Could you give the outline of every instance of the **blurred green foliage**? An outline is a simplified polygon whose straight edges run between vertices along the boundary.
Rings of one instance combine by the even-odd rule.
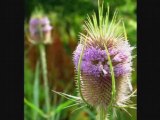
[[[72,61],[72,53],[76,46],[78,42],[78,35],[82,30],[82,24],[86,18],[87,14],[91,15],[93,11],[97,12],[97,0],[25,0],[25,28],[27,28],[29,20],[32,14],[35,10],[39,10],[43,11],[46,16],[48,16],[54,29],[53,30],[53,44],[47,46],[47,58],[49,75],[48,75],[51,91],[52,89],[75,95],[76,95],[76,88],[74,84],[74,67]],[[105,6],[109,3],[111,10],[111,14],[113,14],[114,10],[118,8],[119,14],[124,20],[125,25],[127,33],[127,36],[131,44],[136,47],[137,36],[136,5],[136,0],[104,0]],[[54,115],[52,119],[55,120],[91,120],[95,119],[96,112],[91,108],[87,108],[81,109],[73,113],[70,112],[78,107],[76,106],[69,108],[63,110],[62,108],[66,107],[67,105],[71,104],[67,99],[60,97],[51,92],[50,95],[52,102],[53,106],[52,107]],[[33,88],[35,69],[36,62],[38,58],[38,53],[36,47],[29,44],[25,37],[25,69],[24,75],[25,83],[24,88],[25,98],[32,103],[33,101]],[[136,120],[136,110],[128,110],[132,113],[132,117],[123,112],[118,112],[118,116],[117,120]],[[45,109],[44,102],[44,96],[43,83],[40,78],[39,95],[40,107],[42,110]],[[24,114],[25,120],[33,120],[33,112],[34,110],[29,107],[25,103],[24,108],[25,113]],[[136,60],[135,58],[133,66],[135,70],[132,76],[132,82],[135,89],[136,87]],[[39,116],[37,120],[44,120],[43,116]],[[136,55],[136,48],[135,50],[132,55]],[[136,99],[132,100],[136,103]],[[57,110],[55,114],[54,112]]]

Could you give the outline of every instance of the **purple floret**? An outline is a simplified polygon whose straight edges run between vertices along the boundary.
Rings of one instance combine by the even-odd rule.
[[[48,18],[46,17],[42,17],[44,18],[31,18],[29,25],[29,29],[31,34],[31,36],[35,37],[38,33],[40,28],[38,27],[40,26],[42,31],[45,32],[51,31],[52,30],[52,26],[50,26],[50,22]]]
[[[98,47],[87,46],[85,50],[84,51],[82,59],[81,68],[81,72],[87,74],[87,75],[91,75],[97,77],[103,76],[104,77],[108,76],[109,77],[111,75],[110,72],[109,64],[107,55],[105,50]],[[112,47],[108,48],[112,62],[114,70],[115,77],[117,77],[122,76],[131,72],[132,71],[131,64],[132,66],[131,59],[131,52],[133,48],[127,43],[129,42],[124,41],[123,43],[123,47],[121,43],[119,43],[119,47]],[[73,59],[75,66],[76,69],[78,69],[78,63],[80,55],[81,54],[83,45],[81,44],[80,43],[77,47],[77,49],[75,50]]]

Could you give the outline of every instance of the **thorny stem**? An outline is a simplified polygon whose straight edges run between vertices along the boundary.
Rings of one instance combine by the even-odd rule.
[[[40,58],[41,62],[42,72],[44,82],[44,86],[45,98],[46,109],[49,114],[50,108],[50,104],[49,93],[48,80],[47,75],[47,71],[46,56],[45,49],[45,45],[41,43],[42,44],[39,44],[38,48],[39,46]]]
[[[105,120],[105,113],[103,108],[101,108],[100,111],[100,120]]]
[[[97,109],[97,120],[108,120],[107,116],[107,112],[104,108],[103,106],[99,107]]]

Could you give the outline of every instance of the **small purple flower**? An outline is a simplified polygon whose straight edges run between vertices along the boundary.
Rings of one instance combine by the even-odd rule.
[[[45,39],[49,36],[48,35],[50,36],[50,33],[52,29],[52,25],[51,27],[50,22],[48,18],[47,17],[44,17],[40,18],[31,18],[29,24],[29,29],[31,36],[32,39],[35,40],[39,41],[43,39]]]

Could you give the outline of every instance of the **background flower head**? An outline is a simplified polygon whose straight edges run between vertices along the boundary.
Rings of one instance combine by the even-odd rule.
[[[49,21],[48,17],[44,16],[45,17],[40,16],[42,17],[32,17],[30,20],[29,25],[29,29],[31,37],[31,39],[35,40],[36,41],[48,41],[49,38],[50,40],[51,35],[51,31],[53,27],[50,25],[50,21]]]

